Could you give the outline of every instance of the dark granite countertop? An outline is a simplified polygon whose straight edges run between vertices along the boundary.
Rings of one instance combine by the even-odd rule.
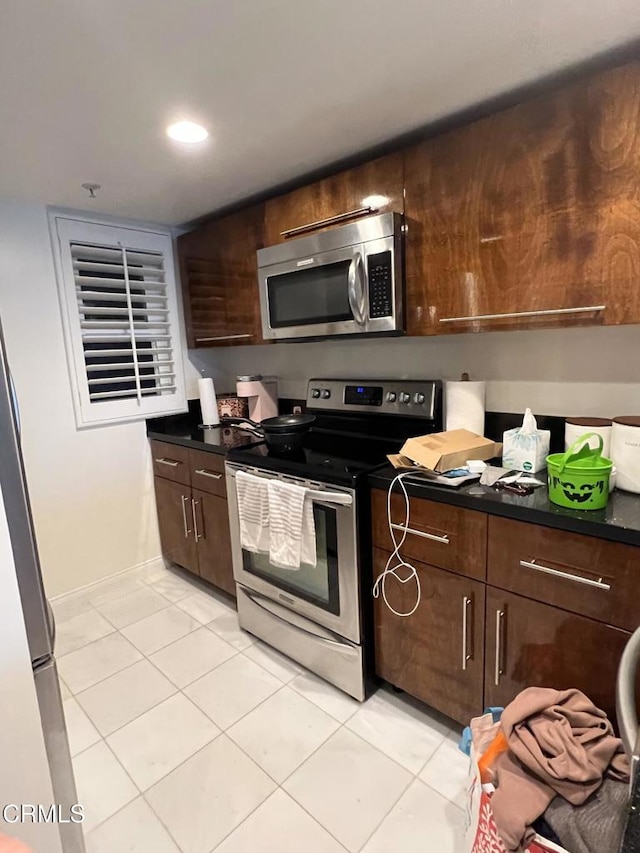
[[[186,413],[182,415],[175,415],[147,420],[147,434],[149,438],[224,455],[232,448],[244,446],[250,446],[263,441],[245,429],[232,426],[226,426],[209,429],[198,428],[198,417],[194,418],[193,413]]]
[[[408,493],[414,496],[506,517],[629,544],[640,546],[640,495],[615,490],[610,496],[607,506],[603,510],[583,511],[566,509],[550,502],[546,487],[539,487],[533,494],[523,497],[503,492],[475,483],[455,489],[408,478],[404,480]],[[397,472],[389,465],[370,475],[369,480],[373,487],[386,489]]]

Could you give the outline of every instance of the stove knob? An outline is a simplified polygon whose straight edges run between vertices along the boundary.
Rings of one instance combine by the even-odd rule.
[[[323,389],[320,394],[321,398],[325,399],[329,399],[331,396],[331,391],[327,389]]]
[[[422,405],[425,401],[425,397],[424,393],[418,392],[414,394],[413,400],[415,404]]]
[[[316,399],[320,397],[320,389],[315,388],[311,390],[311,394],[312,398]]]
[[[397,397],[396,392],[391,391],[386,393],[386,401],[390,403],[392,403],[396,402]]]
[[[404,404],[408,404],[409,403],[411,398],[409,394],[405,392],[401,392],[399,396],[399,399],[400,403]]]

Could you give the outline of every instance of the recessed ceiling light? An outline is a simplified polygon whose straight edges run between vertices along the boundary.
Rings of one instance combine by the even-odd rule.
[[[169,137],[175,141],[192,144],[204,141],[209,136],[208,132],[203,126],[191,121],[180,121],[167,127],[166,132]]]

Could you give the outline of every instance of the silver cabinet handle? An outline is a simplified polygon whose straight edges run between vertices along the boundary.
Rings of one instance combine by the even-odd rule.
[[[204,469],[196,469],[195,472],[196,474],[200,475],[214,479],[219,480],[223,477],[223,474],[210,472]]]
[[[249,333],[242,334],[236,334],[216,336],[206,337],[199,337],[195,338],[196,342],[200,343],[209,342],[214,342],[231,340],[235,340],[248,339],[253,337],[253,335]]]
[[[361,254],[359,252],[354,255],[349,267],[348,278],[348,299],[350,309],[357,324],[361,326],[365,324],[364,287],[364,274]]]
[[[155,458],[154,462],[172,467],[176,467],[183,463],[182,462],[163,458]]]
[[[468,618],[469,610],[472,606],[472,599],[468,596],[464,595],[463,598],[462,633],[462,670],[466,671],[469,660],[472,660],[473,656],[473,651],[469,652],[468,645],[469,636],[468,627]]]
[[[496,612],[496,632],[495,655],[495,685],[499,687],[501,676],[503,673],[502,660],[503,648],[502,638],[505,610],[498,609]]]
[[[600,305],[596,306],[587,306],[572,308],[549,309],[518,312],[502,313],[444,318],[439,319],[439,323],[456,323],[461,322],[484,321],[498,319],[520,318],[546,316],[600,312],[606,310],[606,305]]]
[[[183,516],[183,520],[185,539],[187,539],[191,531],[188,527],[187,518],[186,514],[185,503],[189,501],[189,497],[182,495],[181,498],[182,512]]]
[[[555,569],[536,563],[535,558],[529,561],[525,560],[520,560],[520,566],[548,574],[568,580],[608,591],[611,589],[610,584],[603,582],[602,579],[595,580],[572,574]]]
[[[339,214],[279,232],[281,237],[288,238],[318,228],[342,222],[348,219],[372,213],[378,210],[370,206],[366,206],[350,211]]]
[[[200,533],[198,529],[196,508],[200,502],[192,498],[191,501],[192,509],[192,513],[194,528],[194,533],[196,544],[200,539],[204,538],[204,535]]]
[[[406,532],[417,536],[448,545],[450,542],[448,535],[440,536],[413,529],[414,528],[407,527]],[[406,527],[392,522],[391,527],[396,530],[404,532]]]

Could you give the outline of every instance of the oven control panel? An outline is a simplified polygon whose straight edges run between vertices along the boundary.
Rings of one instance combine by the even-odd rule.
[[[432,420],[436,419],[442,406],[442,382],[438,380],[389,380],[311,379],[308,384],[306,408],[337,412],[370,412],[378,414],[404,415],[410,417],[421,417]]]

